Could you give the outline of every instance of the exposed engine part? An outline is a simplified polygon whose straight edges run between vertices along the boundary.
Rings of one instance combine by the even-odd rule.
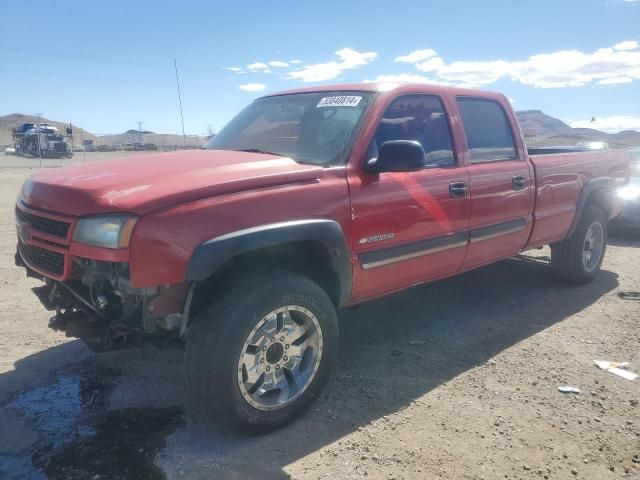
[[[182,323],[183,317],[182,313],[173,313],[171,314],[157,319],[156,324],[161,328],[168,331],[178,331]]]
[[[109,303],[107,298],[103,295],[98,295],[95,300],[97,307],[101,310],[105,309]]]
[[[74,257],[74,270],[78,275],[67,283],[39,277],[46,284],[32,289],[46,309],[57,312],[48,323],[51,328],[65,332],[67,336],[83,339],[92,350],[100,352],[124,347],[146,339],[161,347],[170,345],[174,339],[178,338],[185,322],[185,314],[188,309],[186,299],[190,290],[190,284],[165,285],[158,287],[139,289],[131,287],[128,264],[95,261]],[[28,276],[31,270],[16,256],[16,263],[27,268]]]

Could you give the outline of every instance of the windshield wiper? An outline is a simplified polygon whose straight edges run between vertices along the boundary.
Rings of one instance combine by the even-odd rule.
[[[264,154],[273,155],[281,157],[284,157],[284,155],[259,149],[255,148],[249,148],[245,149],[237,149],[234,151],[239,151],[246,152]]]

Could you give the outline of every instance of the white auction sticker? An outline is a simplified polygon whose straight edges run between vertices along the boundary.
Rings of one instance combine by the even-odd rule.
[[[362,98],[361,96],[335,96],[331,97],[323,97],[317,105],[317,108],[322,107],[333,107],[340,106],[353,107],[357,106]]]

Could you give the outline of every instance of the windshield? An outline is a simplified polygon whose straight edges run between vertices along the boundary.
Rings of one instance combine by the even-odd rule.
[[[213,138],[207,144],[206,149],[253,151],[259,153],[269,153],[289,157],[302,163],[310,163],[324,165],[343,163],[349,151],[353,137],[366,109],[372,101],[373,93],[357,92],[337,91],[339,92],[319,92],[266,97],[258,99],[243,110]]]

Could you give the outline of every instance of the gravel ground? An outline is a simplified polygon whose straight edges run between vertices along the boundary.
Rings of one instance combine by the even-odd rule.
[[[0,478],[262,478],[486,479],[507,478],[640,478],[640,380],[628,381],[593,366],[594,358],[631,362],[630,368],[640,374],[640,301],[620,298],[619,292],[640,291],[640,234],[622,231],[611,237],[601,275],[587,287],[569,287],[552,280],[546,249],[440,282],[420,287],[340,313],[342,331],[339,362],[328,388],[310,412],[292,425],[268,436],[248,437],[228,432],[205,419],[196,404],[188,398],[182,372],[182,351],[149,347],[93,355],[82,343],[47,329],[48,316],[29,289],[39,284],[13,265],[14,246],[13,203],[20,184],[31,173],[30,169],[0,169],[0,322]],[[558,386],[578,386],[582,394],[561,394]]]

